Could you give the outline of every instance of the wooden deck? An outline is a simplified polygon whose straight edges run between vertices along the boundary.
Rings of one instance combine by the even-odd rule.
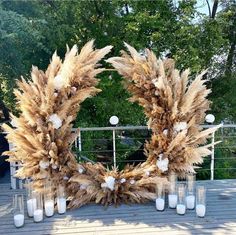
[[[163,212],[156,212],[154,202],[143,205],[130,205],[132,206],[123,205],[117,208],[111,207],[104,209],[104,207],[97,205],[88,205],[76,210],[69,211],[64,215],[56,215],[50,218],[45,218],[42,223],[34,223],[31,219],[26,216],[25,227],[16,229],[13,224],[13,216],[11,213],[12,194],[24,192],[20,190],[9,190],[9,184],[0,184],[0,231],[1,235],[14,234],[28,235],[55,234],[79,234],[94,235],[121,234],[125,235],[134,234],[166,234],[171,235],[200,234],[209,234],[213,235],[220,234],[236,234],[236,180],[221,180],[219,181],[205,181],[197,182],[197,184],[202,184],[206,186],[208,190],[207,195],[207,214],[205,218],[197,218],[194,211],[187,211],[187,215],[181,216],[176,214],[175,210],[167,209]]]

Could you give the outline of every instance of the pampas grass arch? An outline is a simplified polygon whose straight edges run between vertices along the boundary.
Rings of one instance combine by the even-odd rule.
[[[92,202],[100,203],[104,205],[126,203],[141,203],[155,198],[155,191],[157,184],[167,183],[167,175],[173,171],[181,175],[187,172],[193,172],[196,164],[202,163],[203,157],[210,154],[209,145],[199,147],[200,144],[204,144],[208,136],[216,130],[219,126],[206,130],[202,130],[199,125],[204,119],[205,113],[209,108],[210,103],[206,98],[210,91],[204,84],[203,73],[199,75],[190,83],[188,79],[189,69],[181,73],[175,69],[173,60],[158,60],[152,51],[146,50],[146,57],[142,56],[133,48],[126,44],[129,54],[123,51],[121,57],[114,57],[107,60],[124,78],[126,87],[132,96],[130,100],[140,104],[149,120],[148,124],[153,133],[150,141],[146,143],[145,150],[147,161],[137,166],[127,165],[121,172],[114,168],[109,170],[99,163],[94,164],[88,163],[77,163],[75,155],[71,152],[71,146],[78,133],[72,133],[72,123],[75,118],[82,102],[87,98],[96,95],[100,90],[94,87],[99,83],[95,76],[105,69],[99,68],[97,63],[112,49],[111,45],[101,49],[93,49],[93,41],[89,41],[82,49],[79,54],[76,46],[67,51],[63,62],[55,53],[45,73],[34,66],[31,75],[31,81],[27,82],[22,78],[18,83],[18,87],[15,91],[18,107],[21,112],[20,117],[12,116],[12,123],[14,127],[3,125],[4,130],[8,132],[7,139],[14,144],[14,149],[6,153],[10,156],[9,161],[18,161],[23,166],[17,171],[16,176],[23,179],[32,178],[34,190],[40,191],[48,178],[56,185],[61,184],[65,185],[70,209]]]

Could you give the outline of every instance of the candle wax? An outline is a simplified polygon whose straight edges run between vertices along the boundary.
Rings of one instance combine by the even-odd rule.
[[[206,209],[205,205],[201,204],[197,204],[199,205],[196,205],[196,212],[197,216],[202,217],[206,216],[205,215]]]
[[[156,201],[156,209],[159,211],[165,210],[164,209],[165,202],[164,199],[160,198],[157,198]]]
[[[61,214],[65,213],[66,211],[66,199],[64,198],[57,198],[57,203],[58,213]]]
[[[15,215],[14,216],[14,223],[17,228],[20,227],[22,227],[24,223],[24,215],[22,214],[17,214]]]
[[[186,197],[187,210],[188,209],[194,209],[195,205],[195,196],[194,195],[190,195]]]
[[[34,215],[32,216],[34,216],[34,220],[35,222],[39,222],[43,220],[43,210],[41,209],[37,209],[34,211]]]
[[[45,206],[44,204],[45,210],[45,215],[49,217],[53,215],[54,213],[54,200],[49,200],[45,201]]]
[[[31,198],[33,199],[28,199],[27,202],[27,207],[28,215],[29,217],[33,217],[33,213],[36,208],[36,198]]]
[[[184,215],[186,210],[186,206],[182,204],[178,204],[176,208],[177,212],[177,214]]]
[[[169,194],[168,197],[168,201],[170,209],[171,208],[176,208],[177,202],[177,195],[173,194]]]

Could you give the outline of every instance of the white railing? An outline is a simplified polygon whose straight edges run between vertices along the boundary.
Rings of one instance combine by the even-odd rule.
[[[79,133],[74,145],[75,149],[78,154],[79,161],[87,161],[96,162],[87,155],[99,153],[100,152],[106,152],[111,154],[112,164],[115,168],[119,163],[123,163],[127,161],[117,161],[117,156],[120,150],[117,146],[118,140],[120,140],[122,136],[118,135],[121,131],[137,131],[141,132],[144,131],[148,131],[147,126],[113,126],[109,127],[99,127],[79,128]],[[220,139],[224,142],[225,137],[228,141],[228,139],[231,135],[227,134],[231,130],[234,135],[232,135],[234,142],[236,143],[236,125],[230,124],[225,124],[216,132],[218,133],[213,133],[211,140],[212,148],[211,146],[212,153],[210,157],[210,169],[201,169],[206,171],[210,171],[210,179],[214,181],[215,165],[215,150],[218,146],[214,147],[214,143]],[[87,150],[83,148],[87,142],[94,143],[94,141],[100,139],[94,138],[86,138],[86,133],[94,133],[96,132],[103,133],[102,137],[103,136],[108,134],[104,132],[110,133],[111,139],[102,138],[102,140],[109,140],[112,144],[112,149],[106,149],[102,151],[98,150],[90,150],[92,149]],[[11,163],[11,186],[13,189],[18,188],[22,188],[22,181],[15,178],[14,175],[17,169],[20,167],[18,163]],[[201,127],[206,128],[212,127],[215,125],[204,125]],[[217,168],[219,169],[223,169],[227,170],[232,168]],[[227,146],[230,148],[236,148],[236,146]],[[128,138],[134,140],[139,138]],[[140,138],[145,140],[147,138]],[[225,129],[227,132],[225,134]]]

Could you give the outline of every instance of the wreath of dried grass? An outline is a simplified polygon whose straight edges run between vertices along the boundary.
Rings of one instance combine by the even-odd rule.
[[[165,184],[169,173],[173,171],[182,176],[187,172],[194,172],[195,165],[202,163],[203,157],[212,153],[209,149],[212,145],[198,146],[205,143],[208,136],[220,126],[206,130],[202,130],[199,125],[204,119],[205,113],[209,108],[210,103],[206,98],[210,91],[204,84],[202,78],[204,71],[189,83],[189,69],[181,73],[175,69],[173,60],[158,60],[152,51],[146,50],[146,56],[142,56],[133,48],[126,44],[129,54],[123,51],[121,57],[114,57],[107,60],[124,78],[125,86],[132,95],[130,101],[139,103],[144,109],[145,113],[149,120],[148,124],[152,132],[151,140],[145,145],[146,162],[136,166],[128,165],[121,171],[115,168],[108,170],[102,164],[78,163],[71,149],[72,144],[78,133],[72,133],[72,123],[76,116],[81,104],[86,98],[96,95],[100,90],[94,87],[99,83],[95,76],[106,69],[100,68],[98,62],[112,49],[111,45],[101,49],[93,49],[93,41],[89,41],[79,52],[75,45],[70,51],[68,47],[64,62],[55,53],[46,71],[44,72],[33,66],[30,82],[23,79],[18,82],[18,87],[15,91],[18,107],[21,112],[19,117],[11,115],[13,128],[7,124],[3,125],[4,130],[8,132],[7,139],[14,144],[14,149],[5,153],[10,156],[9,161],[13,162],[18,161],[22,166],[17,172],[15,176],[23,179],[31,178],[35,190],[41,191],[45,182],[49,178],[56,185],[61,184],[65,185],[68,198],[70,202],[68,208],[79,207],[91,202],[100,203],[104,205],[126,203],[141,203],[155,198],[155,191],[157,184]]]

